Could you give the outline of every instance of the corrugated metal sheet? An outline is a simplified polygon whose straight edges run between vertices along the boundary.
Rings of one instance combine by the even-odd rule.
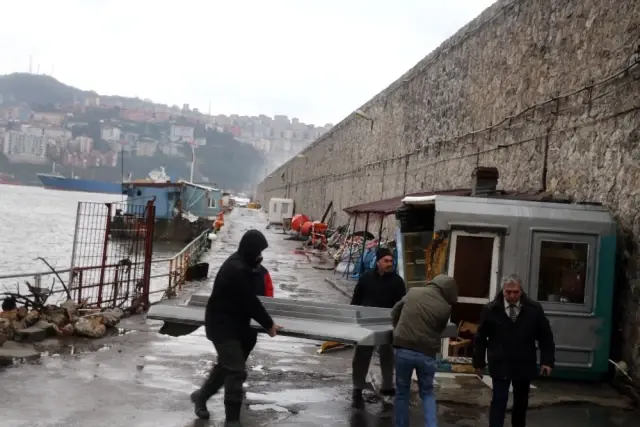
[[[281,298],[258,297],[276,324],[280,325],[279,335],[309,339],[371,346],[391,344],[393,337],[393,328],[389,309],[307,301],[297,301]],[[209,292],[192,295],[187,305],[156,304],[151,307],[147,315],[149,319],[161,320],[170,324],[176,324],[200,326],[204,324],[206,304],[209,298]],[[442,338],[449,338],[457,336],[457,326],[450,322],[442,333]],[[259,332],[266,332],[253,320],[251,326]],[[192,329],[187,328],[184,333],[191,333]]]

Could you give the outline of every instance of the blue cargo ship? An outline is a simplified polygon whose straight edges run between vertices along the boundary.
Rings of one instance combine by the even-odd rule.
[[[45,188],[59,190],[97,193],[112,194],[122,194],[122,183],[101,181],[93,180],[81,179],[74,177],[64,177],[63,175],[51,173],[38,173],[37,176]]]
[[[97,193],[112,194],[122,194],[122,183],[80,179],[74,175],[72,168],[71,177],[66,177],[61,174],[56,172],[56,163],[53,163],[52,173],[36,173],[39,179],[45,188],[50,189],[72,191]]]

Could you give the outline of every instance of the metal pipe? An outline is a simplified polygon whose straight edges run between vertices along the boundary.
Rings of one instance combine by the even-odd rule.
[[[74,269],[75,260],[77,249],[77,243],[79,231],[79,224],[81,216],[81,210],[82,202],[78,202],[75,223],[75,225],[72,252],[71,256],[70,267],[70,271]],[[70,286],[74,285],[72,279],[69,284]]]
[[[353,240],[356,230],[357,217],[357,213],[354,215],[353,230],[351,234],[351,243],[349,246],[349,253],[347,267],[344,273],[343,272],[343,277],[348,277],[349,272],[349,268],[351,264],[352,259],[351,259],[353,252],[353,248],[354,244]]]
[[[360,272],[362,273],[364,270],[364,257],[366,246],[366,235],[368,232],[368,227],[369,223],[370,213],[366,214],[365,224],[365,228],[363,236],[363,241],[360,260],[361,261],[361,265]]]
[[[383,225],[385,217],[384,215],[380,215],[380,223],[378,233],[378,243],[377,247],[379,250],[381,243],[382,233]]]

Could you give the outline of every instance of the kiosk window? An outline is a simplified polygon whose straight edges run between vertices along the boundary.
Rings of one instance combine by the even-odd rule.
[[[566,242],[541,240],[540,245],[540,254],[538,278],[538,293],[537,297],[539,301],[574,304],[585,304],[587,267],[589,247],[588,243]]]

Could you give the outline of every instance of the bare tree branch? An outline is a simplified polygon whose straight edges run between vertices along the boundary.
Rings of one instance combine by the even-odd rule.
[[[44,308],[44,306],[33,300],[19,293],[8,292],[4,292],[2,295],[10,297],[12,297],[17,301],[15,302],[20,302],[26,307],[30,307],[38,309],[40,309]]]
[[[69,290],[67,286],[58,273],[51,265],[47,260],[41,257],[37,257],[37,260],[39,260],[43,262],[56,276],[60,282],[63,288],[67,295],[68,299],[72,299],[72,297]]]

